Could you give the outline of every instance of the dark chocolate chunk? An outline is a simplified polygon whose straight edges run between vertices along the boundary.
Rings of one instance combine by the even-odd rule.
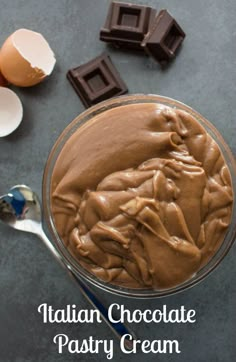
[[[155,20],[151,28],[144,38],[142,45],[148,54],[152,56],[161,63],[165,63],[175,57],[177,50],[184,39],[185,38],[185,34],[174,18],[165,10],[161,10]]]
[[[104,53],[99,56],[95,58],[87,63],[77,67],[68,71],[67,76],[69,80],[85,106],[85,107],[89,107],[102,101],[108,99],[112,97],[121,95],[127,92],[128,90],[126,86],[112,62],[110,58],[107,54]]]
[[[109,42],[118,47],[125,47],[142,50],[141,43],[145,35],[149,30],[153,22],[156,15],[156,10],[146,6],[138,5],[127,3],[111,2],[104,27],[100,30],[100,38],[102,41]]]

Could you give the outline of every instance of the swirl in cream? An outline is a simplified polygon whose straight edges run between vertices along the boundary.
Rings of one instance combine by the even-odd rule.
[[[216,252],[223,240],[231,218],[233,195],[230,174],[218,145],[199,123],[188,113],[165,106],[153,104],[136,104],[117,107],[98,115],[77,130],[65,144],[56,162],[53,173],[51,187],[51,203],[55,224],[62,239],[81,265],[99,278],[112,283],[131,288],[168,288],[179,284],[191,278]]]

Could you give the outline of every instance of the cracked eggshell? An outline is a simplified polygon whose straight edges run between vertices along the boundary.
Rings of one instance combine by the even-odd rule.
[[[8,82],[17,86],[27,87],[35,85],[39,83],[52,73],[56,60],[53,52],[44,37],[39,33],[25,29],[19,29],[7,38],[0,51],[0,67],[2,75],[6,78]]]
[[[17,129],[20,124],[22,120],[23,114],[23,109],[22,104],[19,98],[13,91],[9,89],[4,87],[0,87],[0,137],[4,137],[10,134]]]

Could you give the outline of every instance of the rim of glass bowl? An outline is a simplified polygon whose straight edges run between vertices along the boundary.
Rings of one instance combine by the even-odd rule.
[[[217,129],[199,113],[183,103],[167,97],[149,94],[132,94],[134,95],[122,96],[110,99],[100,103],[86,110],[76,117],[64,130],[58,138],[51,150],[46,163],[44,171],[42,188],[44,220],[54,241],[54,245],[58,250],[67,266],[78,276],[82,276],[82,278],[101,289],[120,296],[139,298],[154,298],[168,296],[184,290],[197,284],[212,272],[219,264],[228,252],[234,241],[236,234],[236,209],[235,205],[236,185],[236,163],[230,149]],[[82,267],[70,253],[59,236],[55,227],[50,206],[50,189],[52,172],[57,158],[66,142],[77,129],[96,115],[113,108],[136,103],[157,103],[171,107],[184,110],[196,118],[217,143],[220,148],[231,174],[232,183],[234,198],[231,223],[223,241],[217,252],[207,264],[202,268],[190,279],[172,288],[160,290],[150,289],[137,289],[127,288],[103,281],[90,273]]]

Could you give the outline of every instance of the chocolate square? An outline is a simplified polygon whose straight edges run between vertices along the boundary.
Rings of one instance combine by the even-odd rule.
[[[95,58],[87,63],[77,67],[68,71],[67,76],[69,80],[85,106],[85,107],[89,107],[102,101],[110,98],[114,96],[118,96],[127,92],[128,90],[126,86],[112,62],[110,58],[107,54],[104,53],[99,56]]]
[[[150,31],[146,35],[142,43],[142,45],[147,52],[149,54],[161,63],[165,63],[175,57],[177,50],[185,37],[185,33],[173,17],[165,10],[161,10],[156,18],[152,27]]]
[[[148,31],[151,25],[154,20],[156,14],[156,10],[146,6],[130,4],[126,3],[112,2],[109,8],[106,21],[104,26],[100,32],[100,39],[103,41],[110,42],[114,45],[120,47],[136,48],[137,49],[142,50],[141,43],[145,35]]]

